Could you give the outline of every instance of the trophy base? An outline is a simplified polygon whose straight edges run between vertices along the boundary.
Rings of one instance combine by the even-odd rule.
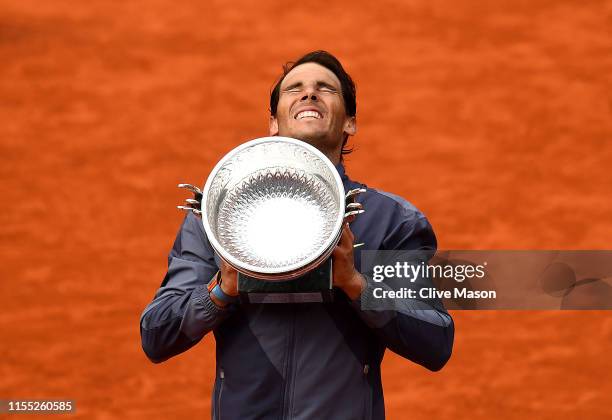
[[[293,303],[332,302],[334,297],[332,282],[332,259],[328,258],[327,260],[317,267],[304,275],[291,280],[277,281],[268,281],[254,278],[238,272],[238,289],[241,303]]]

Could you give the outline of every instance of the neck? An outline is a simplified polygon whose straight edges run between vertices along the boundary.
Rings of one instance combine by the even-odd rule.
[[[326,147],[330,142],[318,142],[314,141],[306,140],[306,142],[317,148],[321,152],[336,166],[341,160],[341,147],[336,147],[332,148]]]
[[[325,155],[334,165],[338,165],[341,161],[341,155],[340,151],[335,151],[331,153],[327,153],[323,151],[322,151]]]
[[[341,162],[342,140],[336,141],[330,139],[326,136],[317,137],[303,136],[296,136],[289,134],[278,134],[280,135],[284,135],[302,140],[318,149],[321,152],[335,165]],[[331,147],[330,145],[335,145]]]

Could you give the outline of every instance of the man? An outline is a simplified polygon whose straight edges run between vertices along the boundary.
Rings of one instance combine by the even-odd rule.
[[[436,249],[436,240],[429,222],[416,208],[402,198],[369,188],[359,199],[367,211],[350,224],[345,224],[340,241],[333,253],[333,283],[337,290],[334,303],[270,304],[241,305],[235,302],[237,291],[236,272],[216,257],[198,219],[189,212],[179,232],[169,257],[168,271],[160,289],[141,317],[142,348],[153,362],[161,362],[190,348],[212,330],[216,340],[216,378],[212,402],[212,417],[218,419],[384,419],[384,410],[380,366],[386,348],[433,371],[441,369],[450,357],[455,328],[452,319],[440,305],[405,299],[398,310],[364,310],[361,305],[372,300],[374,284],[359,272],[361,262],[359,252],[353,253],[353,242],[364,242],[368,249],[387,250]],[[286,69],[271,95],[270,134],[301,139],[318,148],[337,166],[346,190],[364,186],[349,179],[341,162],[348,138],[356,133],[356,105],[354,84],[337,59],[327,52],[317,51],[305,55]]]

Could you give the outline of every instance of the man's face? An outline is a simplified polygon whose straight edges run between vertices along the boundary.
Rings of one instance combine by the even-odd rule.
[[[354,135],[356,131],[356,123],[354,117],[347,116],[342,95],[340,81],[330,70],[316,63],[305,63],[294,68],[287,74],[281,84],[276,117],[270,116],[270,136],[278,135],[295,138],[305,141],[316,147],[329,157],[335,163],[339,161],[342,144],[346,135]]]

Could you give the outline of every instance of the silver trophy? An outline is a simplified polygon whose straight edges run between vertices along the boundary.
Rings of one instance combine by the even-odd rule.
[[[331,254],[340,239],[343,224],[346,218],[362,213],[363,208],[353,200],[363,189],[352,190],[345,194],[341,179],[332,162],[316,148],[300,140],[277,136],[256,139],[238,146],[221,159],[213,169],[202,190],[190,184],[178,184],[194,193],[194,198],[186,199],[186,204],[178,207],[201,216],[204,229],[213,248],[220,257],[239,272],[239,289],[243,301],[264,302],[328,301],[331,295]]]

